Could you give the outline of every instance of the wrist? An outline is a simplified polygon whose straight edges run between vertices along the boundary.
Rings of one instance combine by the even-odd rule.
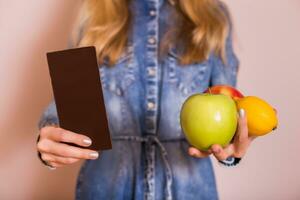
[[[221,163],[222,165],[229,166],[235,166],[239,164],[242,158],[236,157],[230,156],[232,157],[229,157],[226,159],[218,162]]]

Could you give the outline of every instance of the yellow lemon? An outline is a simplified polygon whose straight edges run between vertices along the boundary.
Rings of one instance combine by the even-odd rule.
[[[256,136],[261,136],[266,134],[277,128],[278,123],[277,114],[274,108],[265,101],[257,97],[253,96],[247,96],[236,101],[237,107],[239,109],[243,108],[245,110],[247,118],[249,135]]]

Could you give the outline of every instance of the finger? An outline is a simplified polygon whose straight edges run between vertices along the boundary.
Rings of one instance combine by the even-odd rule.
[[[236,135],[234,139],[234,151],[233,155],[236,157],[240,157],[244,156],[246,152],[248,147],[249,147],[250,143],[254,138],[250,136],[249,136],[248,132],[247,119],[246,113],[244,109],[240,109],[239,112],[238,125],[238,129]]]
[[[238,124],[238,128],[236,138],[237,136],[237,142],[243,142],[247,141],[248,137],[248,133],[247,118],[246,113],[244,109],[240,109],[239,112]]]
[[[209,151],[202,151],[196,148],[192,147],[191,146],[188,150],[188,154],[191,156],[198,158],[203,158],[207,157],[212,153]]]
[[[75,133],[71,131],[60,128],[57,128],[57,131],[52,131],[51,134],[48,135],[48,138],[54,140],[54,141],[63,142],[73,143],[82,146],[86,146],[84,147],[90,146],[92,142],[90,138],[86,136],[81,134]]]
[[[68,164],[72,164],[79,161],[81,159],[76,158],[66,157],[57,156],[53,154],[47,153],[43,153],[41,156],[43,160],[45,160],[47,162],[54,162],[65,165]]]
[[[216,144],[215,144],[213,145],[212,145],[211,149],[213,154],[216,158],[216,159],[220,161],[225,160],[233,153],[232,150],[232,145],[229,145],[229,147],[227,147],[225,151],[220,145]]]
[[[66,144],[55,142],[51,140],[46,140],[46,139],[38,143],[38,150],[43,153],[50,153],[59,156],[65,157],[69,157],[81,159],[97,159],[99,155],[97,151],[93,151],[93,150],[76,147]]]

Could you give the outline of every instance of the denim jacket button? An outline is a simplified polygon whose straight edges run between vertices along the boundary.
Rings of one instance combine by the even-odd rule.
[[[147,105],[148,110],[153,110],[155,106],[156,105],[152,102],[148,102]]]
[[[155,68],[148,68],[147,71],[149,76],[155,76],[156,72]]]
[[[175,5],[175,1],[174,0],[170,0],[168,1],[173,7]]]
[[[154,37],[150,37],[148,40],[148,43],[153,44],[157,43],[156,42],[156,39]]]
[[[156,11],[155,10],[151,10],[149,13],[150,16],[156,16]]]

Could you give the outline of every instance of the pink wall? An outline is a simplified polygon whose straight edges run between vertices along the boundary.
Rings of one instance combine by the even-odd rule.
[[[278,130],[273,134],[257,139],[239,167],[234,169],[225,169],[216,165],[215,167],[218,180],[218,185],[222,199],[241,199],[245,200],[258,199],[300,199],[300,174],[299,170],[300,158],[299,154],[300,148],[298,141],[300,137],[298,114],[300,111],[298,105],[300,101],[300,81],[299,77],[300,69],[300,41],[299,37],[300,33],[300,2],[297,0],[266,0],[262,1],[244,0],[242,1],[232,0],[227,1],[231,8],[235,21],[237,40],[237,50],[241,63],[241,70],[239,74],[239,80],[238,87],[246,94],[259,96],[267,100],[277,108],[280,122]]]
[[[280,125],[277,131],[273,134],[256,140],[243,160],[239,167],[229,169],[221,166],[214,162],[221,199],[241,199],[245,200],[258,199],[300,199],[300,174],[298,170],[300,162],[298,139],[300,139],[297,123],[297,114],[300,110],[297,104],[300,100],[299,80],[300,66],[300,25],[300,4],[298,0],[271,0],[257,1],[245,0],[241,1],[233,0],[227,0],[235,20],[236,32],[236,49],[241,61],[241,69],[239,75],[238,87],[246,94],[259,96],[267,100],[276,107],[279,113]],[[72,199],[74,195],[75,182],[79,164],[54,171],[50,171],[43,167],[36,158],[35,140],[36,136],[36,123],[43,109],[48,103],[52,96],[45,57],[45,52],[53,50],[66,48],[67,39],[69,35],[72,20],[78,8],[79,1],[65,0],[40,1],[36,0],[20,1],[13,0],[9,1],[0,0],[0,89],[1,93],[0,106],[0,198],[5,199],[23,200],[42,199]]]
[[[53,50],[66,48],[67,40],[78,3],[72,0],[52,0],[42,1],[38,0],[20,1],[0,1],[0,71],[0,89],[1,93],[0,104],[0,161],[0,199],[6,200],[63,199],[72,199],[77,170],[79,165],[70,167],[52,172],[42,166],[37,159],[36,154],[35,140],[37,132],[36,125],[42,111],[50,100],[52,94],[46,61],[45,52]]]

